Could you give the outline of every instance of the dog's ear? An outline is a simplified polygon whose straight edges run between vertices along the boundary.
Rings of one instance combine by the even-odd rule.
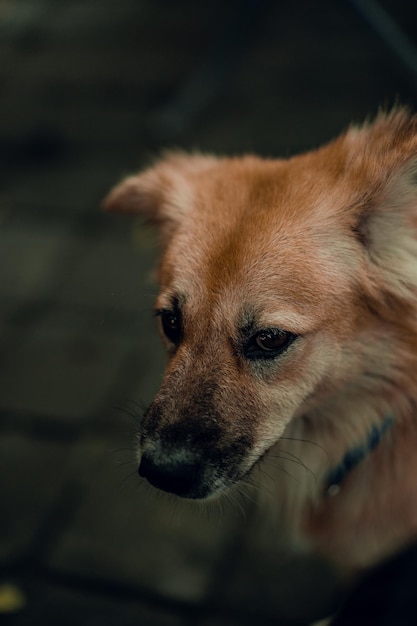
[[[367,125],[359,129],[352,129],[343,137],[349,153],[349,168],[352,172],[351,187],[357,189],[359,195],[351,205],[352,228],[356,236],[365,249],[375,271],[374,276],[382,278],[387,289],[399,295],[417,288],[417,117],[410,115],[404,108],[387,115],[379,115],[373,124]]]
[[[163,245],[167,242],[176,227],[191,208],[194,201],[194,190],[199,176],[215,165],[217,161],[216,157],[200,155],[189,155],[182,153],[169,153],[152,167],[136,175],[129,176],[116,186],[104,200],[103,205],[104,210],[142,215],[150,222],[159,227]]]

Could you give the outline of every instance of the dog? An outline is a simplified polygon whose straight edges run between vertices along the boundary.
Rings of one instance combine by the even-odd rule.
[[[160,289],[154,310],[169,357],[161,388],[141,420],[138,442],[139,474],[157,488],[184,498],[204,500],[235,489],[251,480],[261,480],[266,466],[273,477],[274,499],[296,545],[321,553],[346,572],[361,571],[389,557],[417,537],[417,116],[400,107],[360,126],[353,126],[322,148],[286,159],[268,159],[251,155],[229,158],[200,154],[168,153],[147,170],[122,180],[105,199],[104,209],[142,215],[159,229],[161,257],[157,271]]]

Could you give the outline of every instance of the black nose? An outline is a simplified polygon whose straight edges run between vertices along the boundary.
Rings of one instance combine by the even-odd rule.
[[[196,498],[205,497],[201,490],[201,465],[198,461],[186,459],[180,453],[164,458],[155,458],[150,454],[144,453],[141,460],[138,471],[140,476],[144,477],[154,486],[160,489],[183,497],[192,498]]]

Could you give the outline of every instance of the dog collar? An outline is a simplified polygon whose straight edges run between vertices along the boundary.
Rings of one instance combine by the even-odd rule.
[[[347,451],[339,465],[328,472],[325,482],[325,494],[329,496],[334,496],[339,493],[341,484],[347,476],[364,458],[376,448],[385,434],[391,427],[394,422],[394,417],[390,415],[383,420],[379,426],[374,426],[368,435],[365,443],[354,447]]]

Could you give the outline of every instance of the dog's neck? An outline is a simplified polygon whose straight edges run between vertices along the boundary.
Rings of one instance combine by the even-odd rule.
[[[348,450],[344,455],[340,463],[328,472],[325,481],[325,495],[332,496],[339,494],[341,484],[354,468],[358,466],[379,444],[386,433],[394,423],[394,417],[388,414],[379,425],[374,425],[364,442]]]

